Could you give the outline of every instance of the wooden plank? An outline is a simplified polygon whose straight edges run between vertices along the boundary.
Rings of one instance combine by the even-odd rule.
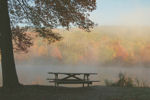
[[[71,79],[47,79],[47,80],[60,81],[85,81],[83,80]]]
[[[72,74],[79,75],[84,74],[97,75],[97,73],[68,73],[56,72],[48,72],[48,74],[66,74],[64,75],[68,74]]]
[[[85,83],[92,84],[92,82],[79,81],[57,81],[58,84],[80,84]]]
[[[99,82],[97,81],[57,81],[58,84],[92,84],[94,82]]]
[[[67,83],[67,82],[70,83],[68,82],[73,83],[85,83],[96,82],[100,82],[98,81],[84,81],[72,80],[64,80],[66,81],[58,80],[51,80],[48,82],[56,82],[57,83],[61,82],[64,83],[62,82]]]
[[[48,79],[46,80],[58,81],[89,81],[96,82],[100,82],[97,80],[81,80],[73,79],[69,79],[63,80],[65,79],[61,80],[63,79]]]

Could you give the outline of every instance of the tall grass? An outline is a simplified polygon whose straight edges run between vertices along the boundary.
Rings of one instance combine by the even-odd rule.
[[[107,86],[111,86],[124,87],[150,87],[143,81],[139,81],[136,77],[135,79],[128,76],[123,73],[119,73],[118,77],[119,79],[115,82],[109,80],[105,80],[105,85]]]

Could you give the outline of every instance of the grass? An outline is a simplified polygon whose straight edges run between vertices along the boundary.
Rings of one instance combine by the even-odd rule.
[[[150,88],[128,87],[115,87],[101,86],[97,86],[81,88],[69,88],[61,87],[57,88],[50,86],[24,86],[23,88],[11,89],[6,89],[0,88],[0,100],[149,100],[150,96]]]
[[[141,81],[136,78],[135,79],[128,76],[122,73],[119,73],[118,77],[120,78],[115,82],[113,82],[109,80],[105,80],[105,82],[106,86],[110,86],[121,87],[149,87],[149,85],[148,85],[143,81]]]
[[[105,81],[106,85],[107,86],[100,86],[84,87],[78,87],[74,88],[70,87],[59,87],[49,86],[31,85],[27,85],[20,88],[14,88],[10,89],[6,88],[0,88],[0,100],[150,100],[150,89],[145,83],[138,80],[139,79],[134,79],[124,74],[120,73],[118,76],[118,81],[114,82],[107,80]]]
[[[6,88],[0,88],[0,100],[149,100],[150,96],[150,88],[145,85],[145,83],[138,80],[139,79],[134,79],[122,73],[121,72],[118,76],[118,81],[114,82],[107,80],[105,82],[106,86],[100,86],[84,87],[78,87],[74,88],[70,87],[59,87],[49,86],[31,85],[27,85],[20,88],[14,88],[10,89]]]

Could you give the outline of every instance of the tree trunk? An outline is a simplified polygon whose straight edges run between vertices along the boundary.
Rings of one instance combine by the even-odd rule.
[[[3,83],[3,87],[12,88],[12,87],[16,87],[20,86],[19,83],[16,71],[14,57],[13,51],[12,38],[10,23],[10,20],[8,12],[8,1],[6,0],[0,0],[0,41],[1,53],[1,57],[2,71]]]

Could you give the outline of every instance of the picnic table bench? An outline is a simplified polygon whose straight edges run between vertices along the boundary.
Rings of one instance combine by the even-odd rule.
[[[89,76],[92,75],[97,75],[97,73],[67,73],[53,72],[48,72],[48,74],[53,74],[55,76],[54,79],[48,79],[50,78],[46,79],[50,81],[48,82],[52,82],[55,83],[55,87],[58,87],[60,83],[61,84],[83,84],[83,88],[86,83],[88,85],[86,86],[92,85],[93,82],[100,82],[98,81],[94,81],[89,79]],[[59,75],[64,75],[64,77],[63,78],[59,78]],[[82,75],[82,79],[81,77]]]

